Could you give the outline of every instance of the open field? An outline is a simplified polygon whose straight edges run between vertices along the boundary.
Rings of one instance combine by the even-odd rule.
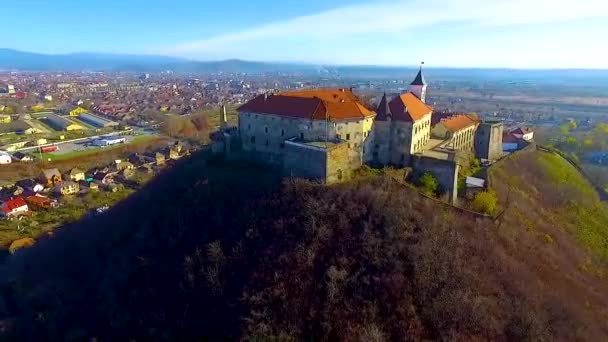
[[[210,109],[201,112],[207,116],[208,123],[212,130],[219,127],[220,119],[220,107],[216,108]],[[226,107],[228,122],[236,125],[238,119],[238,115],[236,109],[239,107],[236,105],[231,105]]]

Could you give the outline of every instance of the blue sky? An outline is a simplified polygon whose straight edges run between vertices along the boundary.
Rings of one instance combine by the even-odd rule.
[[[47,0],[32,0],[25,2],[9,1],[3,5],[3,28],[11,28],[2,35],[0,47],[45,53],[92,52],[161,54],[200,60],[213,60],[231,58],[271,61],[288,61],[339,64],[413,65],[423,60],[430,66],[540,68],[608,68],[608,0],[598,0],[330,0],[284,1],[270,0],[175,0],[171,1],[137,0],[54,0],[51,5]]]

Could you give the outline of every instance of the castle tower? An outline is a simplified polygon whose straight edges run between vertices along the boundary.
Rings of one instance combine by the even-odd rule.
[[[422,62],[418,73],[416,77],[410,86],[410,92],[417,96],[423,103],[426,103],[427,84],[423,75],[422,70],[422,66],[425,62]]]
[[[220,111],[220,129],[223,130],[226,128],[227,128],[227,117],[226,106],[224,105],[222,105]]]

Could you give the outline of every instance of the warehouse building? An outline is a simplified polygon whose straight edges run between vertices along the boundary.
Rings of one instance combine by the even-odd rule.
[[[111,121],[95,115],[87,113],[83,114],[79,114],[78,119],[85,123],[95,127],[98,128],[112,127],[120,125],[117,122]]]
[[[81,130],[85,128],[67,119],[55,114],[50,114],[45,118],[41,119],[43,122],[55,130],[60,131],[66,131]]]

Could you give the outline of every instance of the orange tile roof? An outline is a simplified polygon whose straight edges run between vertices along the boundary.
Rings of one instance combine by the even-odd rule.
[[[432,108],[428,106],[412,93],[408,92],[395,98],[390,102],[389,107],[392,114],[392,119],[400,121],[416,122],[422,119],[427,115],[432,113]]]
[[[367,109],[351,91],[346,89],[313,89],[308,90],[285,92],[275,95],[260,95],[239,108],[238,111],[243,112],[251,112],[263,114],[270,114],[289,117],[318,120],[323,120],[327,118],[336,120],[353,119],[360,119],[374,116],[375,112]]]
[[[471,116],[463,114],[459,115],[455,115],[441,120],[440,123],[448,130],[452,132],[456,132],[474,125],[476,125],[480,122]]]

